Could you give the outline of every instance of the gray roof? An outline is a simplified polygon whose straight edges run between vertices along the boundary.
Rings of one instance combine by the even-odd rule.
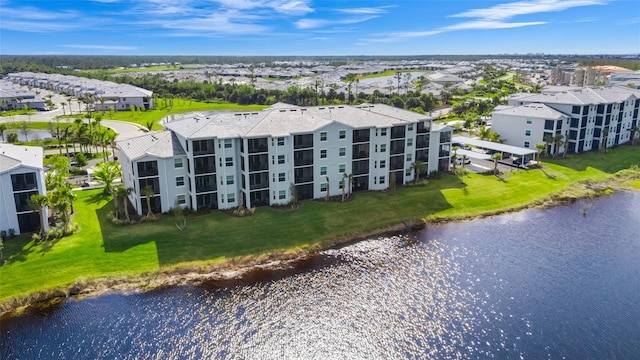
[[[163,131],[161,132],[151,132],[144,135],[117,141],[119,149],[126,154],[128,158],[134,161],[147,155],[149,155],[160,158],[168,158],[176,156],[182,156],[186,154],[175,134],[169,131]]]
[[[494,110],[492,114],[496,114],[518,116],[537,118],[550,119],[556,120],[566,118],[568,115],[562,113],[544,104],[538,103],[525,104],[527,105],[508,107],[502,107],[498,110]]]
[[[286,106],[279,106],[258,112],[244,113],[221,113],[208,115],[201,113],[194,113],[170,120],[165,124],[166,128],[185,138],[193,139],[204,138],[213,138],[262,137],[266,136],[277,137],[312,132],[333,123],[339,123],[352,128],[387,127],[421,121],[430,120],[429,116],[395,108],[387,105],[377,105],[347,106],[316,106],[312,107]]]
[[[510,99],[517,99],[521,101],[559,104],[582,105],[586,105],[621,102],[628,100],[631,97],[640,98],[640,91],[626,87],[616,86],[609,86],[605,87],[581,87],[572,89],[560,88],[556,89],[552,88],[545,88],[541,94],[513,94]]]
[[[505,153],[509,153],[520,156],[533,154],[537,152],[537,150],[533,150],[528,148],[524,148],[498,143],[461,136],[454,136],[452,139],[452,143],[460,143],[474,146],[486,149],[496,150]]]
[[[9,144],[0,144],[0,173],[9,171],[21,165],[37,169],[43,169],[43,148],[31,146],[21,146]]]

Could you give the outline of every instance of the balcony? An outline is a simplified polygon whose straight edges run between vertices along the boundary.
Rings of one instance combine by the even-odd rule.
[[[369,143],[364,143],[366,144],[361,144],[353,145],[352,150],[352,158],[355,159],[360,159],[369,158],[369,152],[370,146],[369,148]]]
[[[370,138],[370,131],[369,129],[365,129],[363,130],[354,130],[353,133],[353,143],[360,143],[369,142]]]
[[[36,180],[35,173],[31,172],[33,173],[17,174],[11,175],[12,186],[14,191],[37,190],[37,185]]]
[[[212,156],[208,156],[210,157],[195,158],[194,161],[195,174],[215,173],[216,169],[215,164],[215,158]]]
[[[369,172],[369,160],[361,160],[359,161],[354,161],[352,164],[352,171],[354,175],[359,175],[368,174]]]
[[[313,150],[302,150],[300,151],[295,151],[294,154],[294,166],[304,166],[313,165]]]
[[[215,154],[215,148],[213,140],[194,140],[192,145],[193,147],[193,156],[207,155],[211,155]]]
[[[195,180],[196,188],[196,193],[200,193],[217,191],[217,184],[216,180],[215,175],[207,175],[203,176],[197,176]]]
[[[294,149],[298,149],[311,148],[313,147],[313,136],[312,134],[308,134],[306,135],[295,135],[294,138]]]
[[[263,153],[268,152],[268,143],[267,138],[260,138],[258,139],[248,139],[247,144],[248,142],[248,151],[250,154],[257,153]]]
[[[249,176],[250,184],[250,190],[255,190],[269,188],[269,176],[268,172],[264,172],[262,173],[258,173],[252,174]]]
[[[391,139],[397,139],[404,138],[405,136],[405,130],[406,132],[405,126],[393,126],[391,130]]]
[[[149,161],[145,162],[140,162],[137,164],[138,172],[138,177],[142,178],[143,177],[149,177],[158,176],[158,172],[157,163],[156,161]]]
[[[313,182],[314,176],[313,171],[313,167],[312,166],[308,167],[295,169],[294,176],[294,180],[296,184],[302,183]]]
[[[390,151],[391,155],[399,154],[403,154],[404,153],[405,145],[405,141],[403,140],[392,140],[390,146]]]
[[[269,158],[267,154],[262,154],[258,155],[250,155],[249,158],[249,171],[251,172],[260,171],[264,171],[269,169]]]

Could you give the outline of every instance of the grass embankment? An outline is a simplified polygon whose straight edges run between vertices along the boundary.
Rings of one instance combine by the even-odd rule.
[[[157,123],[165,116],[190,112],[205,111],[228,111],[241,112],[258,111],[269,107],[265,105],[242,105],[230,103],[208,103],[183,99],[175,99],[171,100],[162,98],[157,98],[158,108],[149,110],[139,111],[118,111],[114,112],[106,111],[103,113],[99,111],[93,113],[101,115],[104,120],[118,120],[130,122],[145,126],[150,122],[154,123],[153,129],[157,130],[163,127]],[[83,115],[61,116],[67,118],[82,118]],[[173,100],[173,106],[168,105]]]
[[[593,153],[545,162],[543,169],[512,171],[499,178],[491,175],[472,174],[464,178],[464,184],[456,177],[444,174],[441,179],[429,180],[426,186],[402,187],[393,193],[381,192],[358,193],[353,201],[342,202],[305,201],[299,211],[266,207],[258,209],[254,215],[241,219],[219,212],[189,217],[187,231],[179,232],[172,217],[164,215],[160,221],[129,226],[115,226],[107,218],[113,203],[98,190],[81,191],[75,204],[76,214],[74,219],[82,227],[78,233],[54,243],[34,243],[25,237],[5,241],[5,252],[8,262],[0,268],[0,300],[8,304],[9,299],[51,289],[68,287],[80,278],[87,279],[137,275],[185,266],[191,269],[210,264],[227,265],[235,259],[248,257],[256,259],[262,254],[273,252],[298,252],[315,249],[384,230],[397,224],[469,218],[541,204],[560,192],[575,188],[577,182],[615,180],[614,172],[640,163],[640,147],[624,146],[605,154]],[[640,174],[636,171],[633,176],[617,183],[640,189]],[[577,196],[585,194],[569,194],[564,196]]]
[[[360,79],[366,79],[393,76],[397,74],[398,70],[387,70],[385,71],[380,73],[370,74],[358,75],[357,78]],[[432,71],[421,70],[412,69],[408,70],[400,70],[401,73],[429,73]]]

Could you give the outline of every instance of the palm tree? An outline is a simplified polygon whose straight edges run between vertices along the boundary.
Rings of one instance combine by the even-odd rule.
[[[25,141],[29,141],[28,136],[30,130],[29,127],[28,123],[25,121],[23,121],[20,126],[21,132],[25,137]]]
[[[457,164],[457,152],[459,148],[458,146],[453,146],[452,148],[454,156],[453,166],[453,170],[455,173],[455,169]]]
[[[545,152],[548,156],[550,153],[550,144],[553,143],[554,139],[555,138],[551,135],[547,135],[544,137],[545,147]]]
[[[494,160],[494,175],[497,175],[498,173],[498,161],[502,160],[502,153],[498,152],[492,155],[492,159]]]
[[[126,188],[122,185],[120,185],[115,188],[114,197],[114,204],[116,208],[116,216],[117,218],[118,199],[121,199],[123,207],[124,214],[126,221],[130,221],[128,209],[128,196],[132,193],[134,189],[130,187]]]
[[[106,194],[112,194],[112,185],[115,180],[122,175],[121,169],[119,164],[115,162],[106,162],[98,165],[96,170],[93,175],[94,175],[95,179],[104,184],[104,188],[103,192]]]
[[[538,164],[541,164],[540,158],[541,154],[545,152],[547,148],[545,145],[546,144],[539,143],[535,145],[536,151],[537,149],[538,160]]]
[[[1,125],[0,123],[0,136],[2,139],[3,142],[5,140],[4,133],[4,132],[7,128],[6,124],[2,123]]]
[[[326,180],[326,192],[325,201],[328,201],[330,196],[330,180],[329,176],[325,176]]]
[[[609,128],[607,127],[605,127],[602,132],[603,134],[603,139],[601,147],[601,150],[604,150],[607,146],[608,135],[609,133]]]
[[[148,185],[141,189],[143,195],[144,194],[145,195],[147,207],[147,217],[153,217],[153,215],[151,207],[151,199],[154,194],[153,187],[149,185]]]
[[[342,196],[341,200],[343,203],[346,197],[346,190],[348,178],[348,175],[345,173],[343,173],[343,177],[341,181],[342,191]]]
[[[477,132],[477,136],[482,140],[485,140],[489,138],[491,130],[484,125],[482,125],[475,131]]]
[[[68,105],[70,110],[70,115],[74,115],[72,114],[71,99],[72,99],[70,96],[66,98],[67,100]]]
[[[556,158],[558,154],[563,143],[563,138],[565,137],[561,134],[556,134],[553,138],[554,148],[554,152],[553,157]]]
[[[346,76],[345,81],[347,82],[348,94],[348,102],[351,103],[352,101],[352,96],[351,89],[352,85],[356,79],[357,78],[355,74],[351,73],[348,73]]]
[[[636,145],[636,141],[639,137],[640,139],[640,125],[638,125],[631,129],[631,133],[630,138],[631,136],[632,145],[634,146]]]
[[[46,195],[35,194],[31,196],[29,201],[31,208],[39,213],[40,221],[40,227],[39,234],[40,238],[43,238],[45,234],[46,219],[45,218],[45,209],[48,205],[49,201]]]
[[[66,114],[66,108],[67,104],[63,102],[59,104],[62,106],[63,110],[63,116],[67,115]]]
[[[353,181],[354,177],[352,173],[348,175],[348,198],[351,195],[353,186]]]
[[[411,168],[414,172],[414,182],[417,184],[419,180],[420,174],[425,172],[426,170],[426,165],[423,161],[419,160],[417,160],[411,164]]]

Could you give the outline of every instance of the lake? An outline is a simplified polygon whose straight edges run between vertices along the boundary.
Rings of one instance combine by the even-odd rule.
[[[37,310],[2,322],[0,359],[72,358],[77,359],[201,359],[362,359],[489,359],[632,359],[640,353],[640,193],[619,193],[596,200],[582,200],[570,206],[531,210],[467,222],[430,226],[422,231],[401,236],[368,240],[322,253],[287,270],[257,273],[243,280],[162,289],[148,293],[112,294],[83,300],[71,299],[45,310]]]

